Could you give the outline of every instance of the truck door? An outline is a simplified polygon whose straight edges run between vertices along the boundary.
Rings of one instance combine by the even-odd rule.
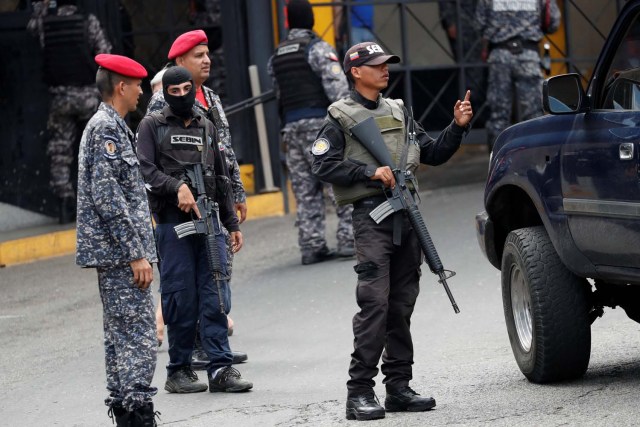
[[[576,115],[573,129],[562,149],[562,181],[563,205],[575,243],[594,265],[601,266],[640,268],[640,178],[639,174],[640,144],[640,23],[637,7],[633,13],[629,13],[627,20],[621,19],[612,32],[595,72],[590,91],[592,102],[592,111]]]

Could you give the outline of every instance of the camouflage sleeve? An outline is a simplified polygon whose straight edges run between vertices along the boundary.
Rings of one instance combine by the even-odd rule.
[[[112,49],[112,46],[100,24],[100,23],[96,16],[92,14],[89,14],[88,19],[88,36],[91,44],[92,50],[95,54],[110,53]]]
[[[230,144],[225,146],[225,153],[231,181],[234,199],[234,203],[244,203],[246,200],[246,193],[242,181],[241,181],[239,164],[238,164],[235,153],[233,149]]]
[[[560,25],[561,17],[561,13],[558,7],[556,0],[550,0],[550,6],[551,18],[549,27],[547,31],[548,35],[549,34],[555,33],[558,29]]]
[[[129,166],[125,164],[126,160],[124,156],[131,155],[136,156],[130,150],[122,149],[120,140],[117,131],[108,127],[100,127],[95,130],[92,142],[93,151],[92,156],[92,166],[90,174],[91,187],[90,192],[96,209],[100,217],[107,226],[110,235],[113,240],[121,249],[129,261],[143,258],[145,254],[139,237],[128,208],[127,197],[119,182],[120,177]]]
[[[47,10],[45,6],[43,1],[37,1],[32,4],[33,12],[31,17],[27,24],[27,30],[33,35],[39,37],[41,47],[44,47],[44,34],[42,28],[42,20]]]
[[[474,27],[482,37],[486,38],[484,34],[485,29],[487,25],[487,13],[489,6],[487,2],[491,0],[479,0],[476,7],[474,23]]]
[[[240,170],[235,153],[231,144],[231,136],[227,119],[221,104],[219,96],[217,94],[213,94],[214,104],[210,107],[215,109],[220,120],[215,120],[214,123],[218,122],[222,124],[223,129],[219,129],[222,143],[223,143],[233,190],[234,202],[237,203],[244,203],[246,200],[246,193],[240,177]]]
[[[278,84],[274,74],[272,62],[273,60],[273,56],[271,56],[268,61],[267,66],[267,71],[272,80],[273,89],[278,93]]]
[[[349,89],[347,80],[335,51],[329,44],[323,41],[319,41],[313,45],[309,53],[309,63],[312,69],[321,79],[324,90],[330,101],[334,102],[348,95]]]

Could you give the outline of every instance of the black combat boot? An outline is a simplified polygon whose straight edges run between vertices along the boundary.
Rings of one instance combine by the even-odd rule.
[[[203,392],[207,390],[207,386],[205,383],[199,382],[197,374],[188,367],[182,367],[168,377],[165,383],[165,390],[171,393],[190,393]]]
[[[131,412],[129,412],[121,406],[116,404],[109,407],[107,415],[111,418],[113,424],[115,418],[115,423],[117,427],[129,427],[129,423],[131,414]]]
[[[357,394],[349,395],[346,404],[346,418],[349,420],[370,420],[385,418],[385,410],[379,403],[378,399],[373,391]]]
[[[242,378],[240,372],[231,366],[227,366],[217,370],[213,375],[209,377],[209,392],[242,392],[250,390],[253,387],[252,383]]]
[[[154,407],[152,402],[148,402],[143,406],[138,408],[131,412],[130,420],[128,425],[131,427],[156,427],[157,425],[155,417],[160,415],[160,412],[154,412]]]
[[[59,224],[67,224],[75,221],[76,217],[76,202],[75,198],[71,197],[64,197],[60,199],[60,203]]]
[[[337,253],[333,250],[328,248],[327,246],[323,246],[323,247],[316,251],[302,254],[301,261],[303,265],[308,265],[322,262],[337,258]]]
[[[387,411],[392,412],[406,411],[417,412],[430,410],[436,406],[436,402],[434,398],[430,397],[422,397],[408,386],[397,388],[387,387],[387,394],[385,400],[385,407]]]

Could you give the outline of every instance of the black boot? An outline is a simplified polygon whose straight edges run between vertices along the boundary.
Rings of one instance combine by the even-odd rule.
[[[119,405],[110,406],[107,414],[111,419],[113,424],[115,418],[115,423],[117,427],[129,427],[129,422],[131,413]]]
[[[378,400],[373,391],[360,394],[349,395],[346,404],[346,418],[350,420],[370,420],[385,418],[385,409],[380,405]]]
[[[324,246],[316,251],[310,252],[304,252],[302,255],[301,261],[303,265],[308,265],[322,262],[330,260],[335,259],[338,255],[334,250],[330,249],[326,246]]]
[[[171,393],[190,393],[203,392],[207,390],[207,384],[200,382],[196,373],[188,367],[182,367],[170,375],[165,382],[165,390]]]
[[[76,217],[76,202],[75,198],[71,197],[64,197],[60,199],[60,203],[59,224],[67,224],[75,221]]]
[[[387,395],[385,401],[385,407],[387,411],[392,412],[406,411],[417,412],[430,410],[436,406],[436,402],[434,398],[430,397],[422,397],[408,386],[403,386],[405,387],[395,388],[387,387]]]
[[[160,412],[154,412],[154,407],[152,402],[147,402],[145,405],[136,409],[131,413],[129,426],[134,427],[156,427],[157,425],[155,417],[160,415]]]

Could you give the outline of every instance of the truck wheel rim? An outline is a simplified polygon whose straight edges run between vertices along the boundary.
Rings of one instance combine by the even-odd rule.
[[[515,327],[520,345],[526,353],[531,349],[532,339],[532,321],[529,290],[522,271],[520,268],[514,266],[511,272],[511,302]]]

